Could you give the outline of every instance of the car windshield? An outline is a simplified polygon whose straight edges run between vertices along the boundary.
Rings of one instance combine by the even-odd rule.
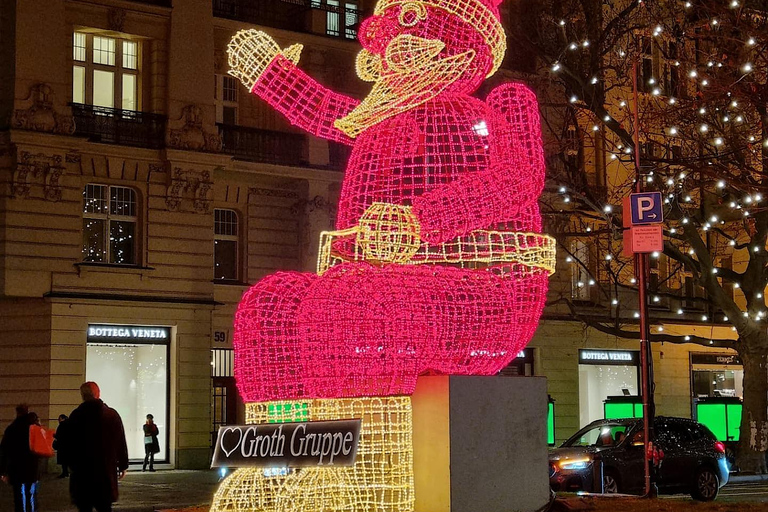
[[[585,428],[563,444],[562,447],[608,447],[615,446],[622,442],[633,425],[617,424],[603,424],[597,426]]]

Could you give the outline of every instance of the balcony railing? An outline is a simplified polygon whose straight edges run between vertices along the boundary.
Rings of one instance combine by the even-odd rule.
[[[342,1],[340,6],[329,5],[319,0],[213,0],[213,16],[225,18],[291,31],[307,33],[314,33],[351,40],[356,40],[357,27],[361,18],[361,11]],[[322,33],[313,28],[313,11],[322,11],[325,19],[325,29]]]
[[[71,107],[75,121],[75,135],[88,137],[88,141],[155,149],[159,149],[165,146],[165,137],[166,117],[158,114],[73,103]]]
[[[172,0],[130,0],[134,2],[148,4],[163,7],[172,7]]]
[[[296,166],[307,166],[307,140],[305,136],[301,135],[233,125],[217,124],[222,141],[222,151],[239,159],[257,162]]]

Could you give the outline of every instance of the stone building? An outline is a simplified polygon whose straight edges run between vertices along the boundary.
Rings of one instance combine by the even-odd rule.
[[[226,45],[236,30],[263,25],[281,42],[305,42],[304,68],[322,82],[348,94],[355,94],[354,66],[358,6],[352,2],[265,2],[185,0],[124,1],[120,0],[2,0],[0,10],[0,270],[0,424],[9,422],[16,402],[26,402],[46,421],[71,411],[79,402],[78,386],[86,379],[98,381],[105,401],[122,412],[132,458],[144,457],[141,429],[146,413],[152,413],[161,430],[161,459],[178,468],[208,467],[212,432],[219,423],[238,421],[238,405],[231,370],[232,312],[248,284],[278,269],[315,269],[319,232],[331,226],[346,150],[293,130],[227,74]]]
[[[141,426],[145,414],[152,413],[161,430],[161,458],[172,468],[208,467],[212,435],[218,425],[243,421],[232,374],[232,316],[247,285],[277,270],[315,270],[319,233],[331,227],[346,155],[345,148],[296,131],[227,75],[226,45],[237,29],[263,27],[284,47],[299,41],[306,45],[300,66],[323,84],[357,97],[368,89],[354,74],[357,22],[374,4],[352,0],[0,0],[0,425],[11,421],[15,403],[25,402],[52,426],[57,415],[70,412],[79,402],[78,386],[86,379],[100,382],[104,400],[123,415],[133,460],[143,457]],[[599,411],[605,397],[625,389],[637,392],[636,342],[612,338],[586,329],[559,310],[550,310],[530,347],[504,373],[546,375],[555,405],[555,441],[561,441]],[[659,413],[691,416],[693,353],[706,352],[701,347],[654,347]],[[504,78],[521,77],[539,91],[544,115],[557,110],[559,100],[535,74],[535,62],[511,47],[504,67],[488,86]],[[553,293],[570,293],[576,271],[563,259],[552,283]],[[631,353],[625,365],[594,365],[610,350]],[[702,359],[701,368],[722,376],[738,367]],[[596,152],[584,164],[599,167],[604,159]],[[513,5],[504,10],[506,21],[515,21]],[[609,386],[597,387],[602,378],[616,380]]]

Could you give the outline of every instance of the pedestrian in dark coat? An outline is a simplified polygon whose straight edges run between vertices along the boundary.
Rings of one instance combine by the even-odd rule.
[[[60,437],[65,436],[65,430],[67,426],[65,423],[68,419],[67,415],[61,413],[58,418],[59,424],[55,433],[54,436],[53,448],[56,450],[57,464],[62,467],[62,472],[58,478],[65,478],[69,476],[67,457],[65,447],[58,441]]]
[[[30,450],[29,441],[29,427],[37,421],[37,414],[28,412],[28,407],[22,404],[16,407],[16,418],[5,430],[0,446],[0,476],[3,482],[10,483],[13,489],[14,503],[14,512],[34,512],[38,511],[37,496],[38,481],[40,477],[39,464],[39,458]]]
[[[83,403],[71,413],[61,442],[66,450],[71,472],[70,481],[70,489],[72,500],[80,512],[91,512],[95,508],[97,512],[111,512],[113,503],[118,499],[118,480],[123,478],[128,467],[128,454],[124,428],[119,414],[100,399],[100,391],[96,382],[86,382],[80,388]]]
[[[154,455],[160,451],[158,439],[159,431],[158,427],[154,423],[152,414],[147,414],[145,423],[143,426],[144,437],[145,457],[142,469],[145,472],[149,464],[149,471],[154,473]]]

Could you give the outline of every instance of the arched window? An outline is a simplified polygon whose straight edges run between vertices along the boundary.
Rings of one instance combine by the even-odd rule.
[[[133,265],[137,264],[137,203],[136,194],[133,189],[126,187],[96,184],[87,184],[83,192],[83,261],[88,262]]]
[[[234,210],[226,209],[214,209],[214,279],[221,280],[238,280],[238,218],[237,214]]]

